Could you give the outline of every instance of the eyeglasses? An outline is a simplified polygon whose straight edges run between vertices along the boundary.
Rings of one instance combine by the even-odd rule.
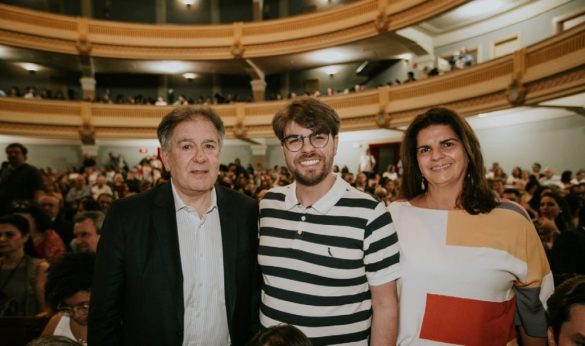
[[[77,305],[71,306],[60,304],[57,308],[58,311],[66,313],[70,315],[73,314],[87,314],[89,309],[89,304],[88,302],[84,302]]]
[[[30,209],[32,205],[32,201],[28,200],[15,200],[11,202],[11,208],[14,212],[19,211],[23,211],[28,210]]]
[[[281,142],[289,151],[294,152],[298,151],[303,147],[305,138],[309,138],[309,143],[315,148],[321,148],[325,147],[328,143],[329,138],[329,134],[321,133],[314,133],[307,136],[301,135],[290,135],[284,138]]]

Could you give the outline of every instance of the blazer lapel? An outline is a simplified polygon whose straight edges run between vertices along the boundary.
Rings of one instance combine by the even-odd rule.
[[[219,212],[222,238],[223,263],[226,306],[228,315],[228,325],[232,327],[236,302],[236,252],[238,239],[237,234],[237,221],[234,212],[234,208],[237,208],[229,199],[222,186],[216,184],[215,188],[217,195],[217,203]]]
[[[155,234],[159,244],[161,253],[162,270],[168,277],[169,285],[174,285],[177,311],[179,320],[183,326],[184,311],[183,290],[183,279],[181,262],[175,209],[171,186],[170,182],[166,182],[159,190],[155,196],[153,210],[151,218]]]

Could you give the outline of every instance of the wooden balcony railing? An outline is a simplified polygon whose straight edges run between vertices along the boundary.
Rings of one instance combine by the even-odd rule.
[[[150,25],[115,22],[51,14],[0,4],[0,44],[71,54],[85,54],[98,57],[159,60],[164,59],[211,60],[260,57],[295,53],[344,44],[376,36],[385,31],[392,31],[409,26],[458,6],[467,0],[363,0],[339,8],[317,13],[261,22],[236,23],[223,25]]]
[[[350,130],[399,127],[408,124],[415,115],[432,106],[443,105],[452,108],[464,116],[540,102],[585,91],[585,23],[555,36],[506,56],[462,70],[399,86],[383,87],[352,94],[323,97],[322,100],[336,109],[342,119],[342,131]],[[38,100],[4,97],[0,99],[0,134],[7,134],[38,136],[50,138],[80,138],[81,127],[93,129],[96,139],[121,138],[155,138],[155,130],[161,117],[170,111],[172,107],[100,104],[96,103]],[[244,103],[212,106],[226,123],[226,137],[244,137],[251,138],[272,137],[271,120],[276,111],[284,105],[286,101]]]

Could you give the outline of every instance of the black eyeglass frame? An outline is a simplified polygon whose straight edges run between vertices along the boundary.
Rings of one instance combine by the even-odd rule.
[[[322,132],[318,133],[312,133],[309,135],[290,135],[285,137],[281,140],[281,144],[288,150],[292,152],[297,152],[303,148],[305,141],[304,143],[305,138],[308,138],[310,144],[315,148],[319,149],[327,146],[330,137],[330,133],[325,133]],[[289,147],[288,140],[295,139],[299,140],[300,146],[296,149],[292,149]],[[324,144],[320,145],[314,145],[314,138],[318,136],[326,136]]]
[[[87,313],[88,313],[89,307],[90,307],[89,302],[85,302],[80,304],[72,306],[62,305],[60,304],[57,308],[58,311],[61,312],[69,314],[69,315],[74,314],[79,314],[80,312]]]

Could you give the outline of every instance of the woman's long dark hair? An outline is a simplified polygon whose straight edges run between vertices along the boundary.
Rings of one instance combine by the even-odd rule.
[[[417,160],[417,136],[420,131],[432,125],[445,125],[450,127],[462,143],[468,159],[467,172],[464,179],[462,191],[458,202],[467,212],[474,215],[489,212],[497,206],[497,200],[495,195],[490,189],[485,176],[484,162],[479,142],[474,132],[465,120],[452,110],[445,108],[438,107],[430,109],[424,113],[417,116],[406,130],[401,148],[401,158],[403,166],[403,174],[401,190],[402,197],[410,200],[424,193],[421,184],[423,178]]]

